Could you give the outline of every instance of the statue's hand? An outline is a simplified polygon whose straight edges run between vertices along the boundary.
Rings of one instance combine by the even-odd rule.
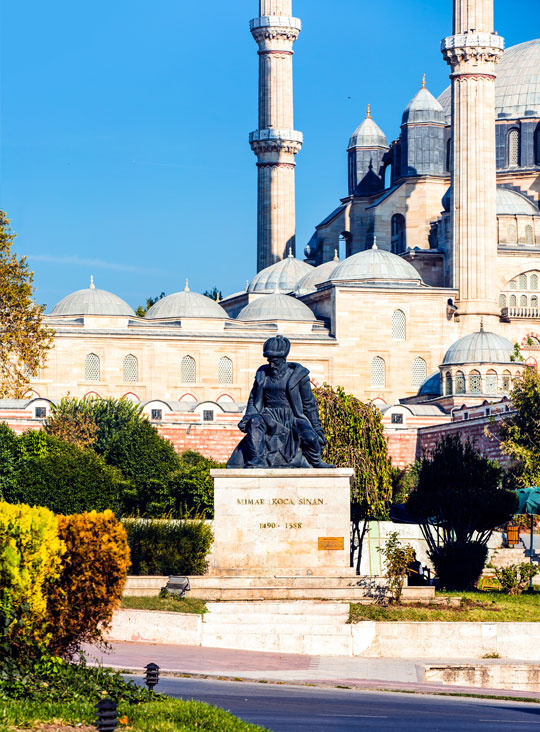
[[[318,439],[321,446],[322,447],[326,446],[327,442],[327,441],[323,431],[322,433],[322,430],[317,433],[317,435]]]
[[[237,424],[238,428],[241,432],[246,433],[247,431],[247,427],[248,421],[244,418]]]

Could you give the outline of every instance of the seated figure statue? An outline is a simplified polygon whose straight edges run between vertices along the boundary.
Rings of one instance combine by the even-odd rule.
[[[297,363],[287,362],[286,358],[290,350],[290,341],[281,335],[265,341],[263,354],[269,362],[257,370],[253,387],[250,394],[246,412],[238,426],[246,435],[235,450],[227,464],[227,468],[329,468],[334,467],[321,460],[321,450],[326,443],[319,417],[317,405],[311,389],[308,369]]]

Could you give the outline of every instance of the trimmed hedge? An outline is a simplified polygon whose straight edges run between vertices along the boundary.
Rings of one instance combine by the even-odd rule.
[[[203,575],[208,567],[206,558],[213,540],[211,528],[201,519],[192,519],[181,521],[162,519],[122,519],[126,530],[131,554],[131,574],[140,575]]]

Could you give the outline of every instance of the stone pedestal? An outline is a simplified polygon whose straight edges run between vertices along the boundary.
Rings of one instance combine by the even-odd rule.
[[[211,471],[215,487],[214,560],[209,572],[215,575],[245,575],[258,576],[271,574],[329,576],[351,574],[350,561],[350,486],[353,475],[353,469],[271,469],[215,470]]]

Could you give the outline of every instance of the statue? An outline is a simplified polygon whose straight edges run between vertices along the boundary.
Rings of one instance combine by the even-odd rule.
[[[227,468],[330,468],[335,467],[322,461],[321,450],[326,443],[319,417],[317,405],[311,389],[308,369],[297,363],[287,362],[286,358],[290,350],[290,340],[279,335],[267,340],[264,345],[263,354],[268,360],[268,365],[263,365],[257,370],[253,387],[251,391],[246,412],[238,426],[246,435],[235,450],[227,464]]]

